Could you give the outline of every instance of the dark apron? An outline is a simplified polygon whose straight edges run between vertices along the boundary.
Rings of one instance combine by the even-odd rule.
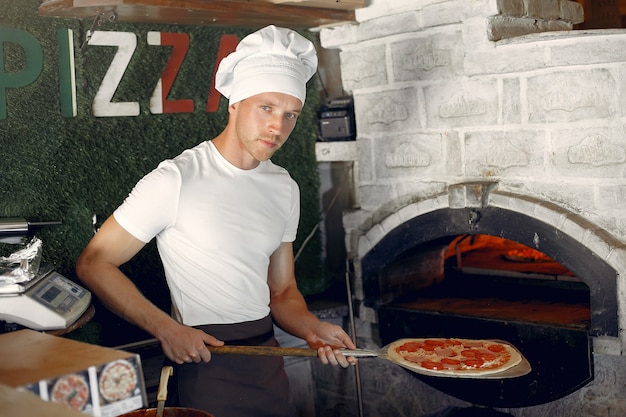
[[[273,357],[227,354],[223,355],[213,354],[209,363],[187,363],[176,366],[175,376],[177,380],[178,400],[180,406],[203,410],[217,417],[296,417],[297,413],[293,405],[289,403],[289,385],[282,357]],[[260,320],[235,324],[194,326],[219,339],[225,341],[227,345],[251,345],[278,346],[274,334],[271,316]]]

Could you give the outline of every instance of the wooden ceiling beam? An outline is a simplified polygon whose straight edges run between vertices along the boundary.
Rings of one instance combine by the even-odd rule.
[[[125,22],[172,24],[203,26],[242,27],[255,29],[271,24],[299,29],[325,26],[355,21],[354,7],[359,0],[346,1],[346,9],[336,8],[340,1],[334,1],[333,8],[310,7],[308,0],[294,1],[288,5],[273,3],[272,0],[109,0],[102,1],[92,0],[44,0],[38,10],[40,16],[46,17],[86,19],[101,15],[114,16],[115,20]],[[323,1],[317,0],[314,4],[323,4]]]

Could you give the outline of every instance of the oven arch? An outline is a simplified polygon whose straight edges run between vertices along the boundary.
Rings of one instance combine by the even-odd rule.
[[[356,254],[351,259],[362,278],[363,306],[375,308],[380,302],[379,273],[385,266],[399,255],[416,246],[448,236],[464,234],[486,234],[510,239],[539,250],[565,266],[589,286],[591,309],[591,335],[618,337],[620,311],[618,281],[626,266],[623,244],[608,233],[580,216],[552,203],[535,198],[497,190],[494,183],[464,183],[448,187],[447,193],[436,195],[406,206],[385,218],[358,237],[355,250],[348,249],[348,253]]]

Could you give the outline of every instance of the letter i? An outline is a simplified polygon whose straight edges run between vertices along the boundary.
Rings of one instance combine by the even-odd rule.
[[[59,73],[61,114],[65,117],[75,117],[77,114],[75,64],[73,42],[73,31],[70,29],[59,29],[57,32],[57,39],[59,47]]]

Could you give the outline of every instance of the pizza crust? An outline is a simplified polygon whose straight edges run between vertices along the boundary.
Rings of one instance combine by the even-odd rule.
[[[450,338],[412,338],[410,339],[400,339],[390,344],[387,348],[387,355],[388,359],[397,364],[410,370],[426,375],[456,377],[476,378],[489,377],[500,377],[504,374],[504,377],[524,375],[530,371],[530,366],[518,350],[506,342],[493,340],[486,340]],[[462,343],[465,342],[472,345],[484,345],[482,346],[497,344],[503,347],[511,358],[506,363],[500,366],[488,368],[448,369],[435,370],[426,368],[417,363],[406,360],[402,354],[398,353],[397,348],[409,342],[423,342],[427,340],[436,341],[456,340]],[[513,373],[506,374],[505,372],[522,365],[519,374]],[[424,356],[425,361],[428,358]]]

